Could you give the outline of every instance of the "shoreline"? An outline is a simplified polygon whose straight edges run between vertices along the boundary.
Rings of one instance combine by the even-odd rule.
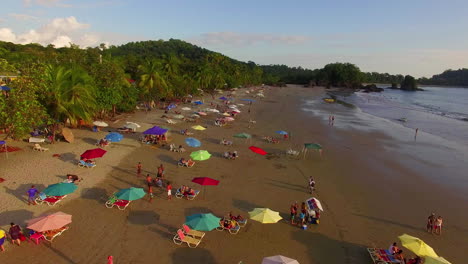
[[[391,151],[386,150],[383,141],[393,140],[382,133],[335,129],[323,123],[323,119],[301,111],[301,99],[306,98],[320,98],[325,93],[322,88],[270,88],[265,99],[253,104],[251,116],[244,111],[230,127],[217,128],[212,126],[194,135],[202,141],[202,149],[207,149],[214,155],[210,160],[199,162],[192,168],[179,168],[175,163],[181,155],[165,150],[154,149],[145,145],[124,153],[116,163],[107,165],[113,169],[108,174],[97,170],[91,177],[104,177],[95,187],[81,190],[81,197],[48,209],[64,211],[73,215],[72,227],[55,241],[53,247],[29,245],[14,248],[8,243],[0,258],[13,263],[32,263],[38,259],[47,259],[47,263],[102,263],[108,255],[114,255],[115,263],[146,263],[157,258],[160,263],[190,262],[195,263],[260,263],[263,257],[280,254],[295,258],[301,263],[371,263],[365,247],[386,247],[404,232],[421,238],[452,263],[462,263],[464,256],[456,247],[468,243],[466,224],[467,215],[462,204],[456,202],[459,198],[448,188],[432,183],[420,175],[399,164]],[[181,184],[189,184],[193,177],[208,176],[221,181],[219,186],[208,186],[202,196],[190,201],[175,199],[167,202],[164,198],[164,191],[157,192],[159,196],[149,203],[148,197],[131,203],[125,211],[104,208],[104,201],[116,189],[132,186],[144,187],[143,178],[137,178],[135,164],[142,161],[144,171],[154,172],[161,161],[165,165],[167,174],[176,188]],[[277,224],[265,225],[252,221],[236,235],[215,231],[208,232],[199,248],[193,249],[174,245],[170,239],[184,221],[185,216],[199,212],[211,212],[220,217],[231,211],[245,215],[255,207],[268,207],[279,212],[284,219]],[[317,182],[317,191],[314,195],[325,206],[320,225],[313,225],[305,231],[288,224],[289,206],[293,201],[303,201],[311,196],[307,191],[307,179],[312,174]],[[324,155],[321,159],[316,153],[310,153],[306,159],[291,159],[281,156],[267,159],[249,151],[247,141],[234,139],[232,148],[219,145],[219,139],[241,132],[252,133],[252,144],[264,148],[267,152],[278,153],[290,147],[298,149],[306,142],[319,142],[324,148]],[[447,220],[443,236],[432,236],[424,232],[425,218],[434,209]],[[279,129],[292,132],[290,141],[277,144],[269,144],[261,140],[262,135],[271,135]],[[220,157],[226,150],[238,150],[241,157],[233,162]],[[160,110],[146,115],[147,124],[157,122]],[[182,142],[184,137],[175,133],[171,136],[174,143]],[[248,129],[250,117],[257,121],[253,128]],[[188,156],[192,147],[183,155]]]

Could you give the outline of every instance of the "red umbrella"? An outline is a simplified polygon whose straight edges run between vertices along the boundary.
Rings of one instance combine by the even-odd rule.
[[[108,256],[108,264],[113,264],[113,256]]]
[[[103,156],[107,151],[104,150],[100,148],[95,148],[97,149],[93,149],[85,151],[81,156],[83,158],[90,159],[99,158]]]
[[[193,179],[192,178],[192,182],[199,184],[203,186],[210,185],[218,185],[219,183],[219,181],[208,177],[197,177]]]
[[[267,152],[260,148],[254,146],[250,146],[249,149],[254,152],[261,155],[266,155],[267,153]]]
[[[192,182],[199,184],[203,186],[210,185],[218,185],[219,183],[219,181],[208,177],[197,177],[192,179]],[[205,192],[206,194],[205,187],[204,186],[203,194],[203,198],[205,198]]]

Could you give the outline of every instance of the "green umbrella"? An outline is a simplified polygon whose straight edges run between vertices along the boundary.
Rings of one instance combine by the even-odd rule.
[[[144,188],[140,188],[130,187],[132,188],[124,189],[123,189],[116,193],[115,195],[117,199],[130,201],[140,199],[145,196],[146,192],[142,189]]]
[[[304,146],[304,148],[309,149],[318,149],[316,150],[322,149],[322,146],[320,144],[316,143],[305,143]]]
[[[240,134],[235,134],[234,137],[240,138],[244,138],[246,139],[251,138],[251,135],[246,133],[238,133]]]
[[[48,196],[63,196],[74,192],[77,188],[77,187],[75,184],[71,183],[56,183],[58,184],[53,184],[47,187],[43,192]]]
[[[186,217],[186,225],[195,230],[204,231],[210,231],[220,226],[220,222],[221,218],[219,218],[210,213],[206,214],[196,214],[189,216]]]
[[[201,150],[190,153],[190,157],[194,160],[196,160],[201,161],[209,159],[211,156],[211,155],[208,151],[204,150]]]

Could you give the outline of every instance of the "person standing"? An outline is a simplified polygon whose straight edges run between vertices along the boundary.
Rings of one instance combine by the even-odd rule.
[[[309,186],[310,192],[312,195],[313,191],[315,191],[315,183],[316,185],[315,181],[312,176],[310,176],[309,181]]]
[[[28,197],[28,205],[36,205],[35,198],[36,194],[39,192],[35,187],[33,184],[30,189],[27,191]]]
[[[292,225],[296,224],[295,223],[295,219],[297,215],[298,206],[297,201],[295,203],[291,205],[290,210],[290,218],[291,218],[290,220]]]
[[[148,193],[149,193],[151,198],[153,197],[152,188],[152,179],[149,173],[148,175],[147,173],[146,180],[148,188]]]
[[[6,236],[6,232],[2,229],[0,229],[0,249],[1,251],[5,251],[3,244],[4,244]]]
[[[440,217],[439,215],[435,221],[434,230],[435,234],[440,235],[441,235],[442,229],[443,220],[441,216]]]
[[[434,227],[436,218],[435,213],[433,213],[428,217],[427,222],[427,226],[426,224],[427,230],[427,232],[432,233],[434,232]]]
[[[158,168],[157,173],[157,177],[164,178],[163,175],[164,177],[164,168],[162,163]]]
[[[141,162],[138,162],[137,167],[137,176],[140,176],[141,174],[142,169],[142,165]]]
[[[419,129],[417,127],[415,130],[414,140],[416,140],[416,139],[418,132]]]
[[[15,241],[18,245],[18,247],[21,243],[20,236],[22,234],[21,229],[18,225],[16,225],[12,222],[10,225],[9,234],[13,244],[15,244]]]
[[[328,121],[328,125],[331,125],[331,115],[329,115]]]
[[[166,187],[168,198],[166,199],[171,200],[172,196],[172,185],[170,181],[166,183],[168,184],[167,185]]]
[[[331,124],[333,127],[334,123],[335,117],[332,115],[331,120]]]

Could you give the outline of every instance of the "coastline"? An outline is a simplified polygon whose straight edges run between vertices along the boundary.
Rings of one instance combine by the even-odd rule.
[[[0,260],[15,263],[31,263],[39,258],[51,263],[102,263],[108,255],[113,255],[117,263],[145,263],[157,259],[161,263],[236,263],[241,260],[245,263],[259,263],[264,256],[282,254],[295,258],[301,263],[370,263],[365,247],[386,247],[404,232],[420,237],[453,263],[462,263],[464,256],[456,245],[468,244],[467,214],[458,194],[452,192],[450,188],[429,181],[420,174],[401,165],[393,151],[386,149],[384,141],[397,145],[391,137],[379,132],[332,128],[322,121],[328,117],[317,117],[301,111],[303,98],[320,98],[325,94],[322,88],[270,88],[265,99],[252,106],[252,116],[242,113],[232,126],[221,128],[210,127],[205,131],[194,134],[204,143],[202,149],[207,149],[214,155],[209,161],[198,162],[194,168],[178,168],[175,164],[180,154],[139,145],[134,138],[126,139],[127,146],[116,145],[108,154],[115,152],[115,158],[105,157],[97,161],[109,170],[86,171],[92,177],[100,179],[93,188],[79,184],[80,197],[51,208],[42,205],[41,210],[63,211],[73,215],[72,228],[50,246],[25,245],[14,249],[8,242],[7,251],[0,255]],[[104,208],[104,202],[113,191],[130,186],[143,186],[143,178],[135,177],[135,164],[142,160],[144,170],[153,174],[161,161],[165,165],[168,177],[175,185],[188,184],[193,177],[208,176],[221,180],[220,186],[208,186],[202,196],[193,201],[178,200],[166,201],[162,190],[150,204],[147,197],[133,203],[124,211]],[[201,212],[212,212],[220,217],[231,211],[245,215],[255,207],[268,207],[279,212],[285,220],[273,225],[262,225],[252,221],[236,235],[213,231],[209,232],[198,249],[175,246],[170,239],[183,222],[186,215]],[[307,192],[307,179],[312,174],[317,182],[317,196],[325,208],[320,224],[304,231],[288,224],[289,205],[295,201],[303,201],[311,196]],[[253,133],[253,145],[262,147],[268,152],[277,153],[290,147],[298,149],[306,142],[318,142],[324,146],[324,158],[312,153],[304,160],[288,159],[284,157],[268,159],[250,152],[245,140],[234,140],[234,146],[226,147],[218,145],[219,139],[241,132]],[[441,237],[428,235],[424,229],[426,216],[434,210],[446,219],[444,233]],[[271,135],[280,128],[291,132],[291,141],[273,145],[261,141],[261,135]],[[225,150],[238,150],[241,157],[233,162],[219,157]],[[148,127],[154,123],[160,124],[158,117],[161,110],[142,117]],[[25,217],[27,205],[9,214]],[[172,142],[181,143],[183,136],[172,133]],[[258,122],[253,128],[247,128],[250,117]],[[338,115],[347,110],[337,108],[333,113]],[[322,111],[330,111],[327,105],[321,105]],[[8,161],[21,158],[19,152]],[[42,155],[45,153],[28,153],[27,155]],[[57,182],[55,177],[47,181]]]

